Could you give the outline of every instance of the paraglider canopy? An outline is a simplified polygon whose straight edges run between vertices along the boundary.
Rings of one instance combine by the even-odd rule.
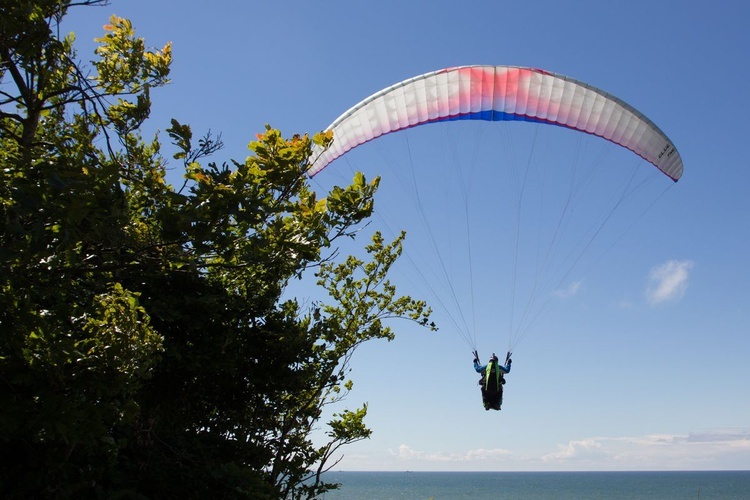
[[[388,133],[427,123],[450,120],[524,120],[561,126],[602,137],[636,153],[676,182],[682,175],[682,160],[674,145],[654,123],[627,103],[597,88],[565,76],[538,69],[507,66],[461,66],[428,73],[400,82],[374,94],[352,107],[333,122],[327,129],[333,131],[334,143],[327,149],[315,148],[308,174],[314,176],[331,162],[356,146]]]

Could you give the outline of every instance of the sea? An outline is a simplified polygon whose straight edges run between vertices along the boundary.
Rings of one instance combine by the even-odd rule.
[[[405,499],[413,500],[476,499],[565,500],[611,500],[615,499],[684,500],[692,499],[709,500],[750,500],[750,471],[600,472],[355,472],[339,472],[329,471],[324,477],[326,481],[342,483],[339,490],[328,492],[319,498],[326,500],[382,500]]]

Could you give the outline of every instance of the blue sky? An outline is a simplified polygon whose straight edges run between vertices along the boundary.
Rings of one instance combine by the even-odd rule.
[[[173,117],[200,130],[221,131],[226,147],[219,159],[244,159],[247,144],[266,122],[288,134],[319,131],[359,100],[391,84],[436,69],[465,64],[499,64],[537,67],[571,76],[612,93],[645,113],[674,141],[684,159],[685,175],[641,218],[634,209],[614,239],[580,277],[574,273],[566,283],[569,292],[543,314],[516,350],[502,413],[483,411],[467,344],[445,322],[437,335],[423,332],[406,323],[396,323],[397,340],[364,346],[353,358],[354,389],[347,402],[352,406],[368,401],[372,438],[347,448],[338,468],[346,470],[632,470],[747,469],[750,465],[750,399],[746,359],[750,354],[750,268],[748,264],[750,163],[746,154],[750,37],[750,4],[743,1],[462,1],[301,2],[192,2],[127,0],[101,8],[73,9],[63,29],[77,32],[80,59],[90,59],[91,42],[112,12],[130,19],[151,47],[173,42],[173,84],[154,93],[155,106],[150,126],[163,131]],[[344,181],[354,168],[383,177],[383,217],[398,225],[404,199],[386,192],[395,177],[385,157],[403,145],[403,139],[363,146],[315,178],[316,187]],[[482,357],[506,350],[507,308],[484,300],[495,292],[489,268],[477,256],[474,310],[476,336]],[[494,252],[494,243],[479,241],[472,246],[477,253]],[[477,198],[471,216],[483,219],[489,213]],[[424,290],[406,279],[403,289],[415,295]],[[425,242],[414,232],[414,249]]]

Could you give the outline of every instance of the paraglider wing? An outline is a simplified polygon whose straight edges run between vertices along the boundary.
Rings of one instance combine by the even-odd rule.
[[[557,125],[602,137],[636,153],[676,182],[682,175],[682,160],[674,145],[654,123],[628,104],[592,86],[564,76],[537,69],[505,66],[463,66],[432,72],[406,80],[376,93],[354,106],[334,121],[327,129],[333,131],[334,142],[326,149],[314,146],[308,175],[313,176],[337,158],[359,145],[388,133],[431,122],[465,119],[496,121],[519,120]]]

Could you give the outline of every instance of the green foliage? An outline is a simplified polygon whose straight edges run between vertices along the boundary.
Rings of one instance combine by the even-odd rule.
[[[115,369],[118,375],[130,380],[144,379],[149,377],[151,370],[159,359],[154,355],[161,351],[162,339],[149,325],[149,319],[143,307],[138,305],[138,294],[124,290],[120,283],[116,283],[109,292],[96,297],[90,315],[85,318],[82,326],[83,338],[75,344],[75,350],[81,354],[75,361],[82,369],[91,370],[100,365],[104,369]]]
[[[308,185],[305,175],[312,142],[330,143],[330,134],[284,136],[270,126],[249,145],[252,154],[242,162],[203,163],[222,148],[221,139],[208,133],[195,142],[191,127],[173,119],[167,133],[177,151],[172,158],[184,165],[184,184],[176,188],[169,183],[158,137],[145,142],[138,131],[149,115],[151,93],[168,81],[171,47],[148,51],[129,21],[113,16],[99,41],[92,76],[76,64],[72,35],[57,39],[58,24],[72,3],[66,0],[6,0],[0,7],[0,259],[0,489],[7,498],[121,497],[126,498],[312,498],[335,486],[323,480],[342,446],[371,436],[364,422],[368,407],[338,412],[328,421],[327,444],[313,443],[311,436],[329,404],[343,400],[354,385],[347,377],[352,352],[366,340],[395,336],[388,320],[401,317],[429,327],[429,310],[423,302],[399,296],[386,275],[401,252],[402,235],[389,244],[377,233],[366,248],[368,259],[350,257],[335,263],[337,239],[352,238],[371,212],[378,182],[357,174],[349,186],[335,188],[322,199]],[[305,306],[281,296],[290,280],[303,278],[309,269],[332,301]],[[93,0],[76,2],[76,6],[105,3]]]
[[[144,40],[135,37],[135,32],[130,21],[113,15],[110,19],[110,24],[105,25],[104,29],[109,32],[102,37],[94,39],[101,44],[95,51],[100,58],[93,63],[97,73],[96,81],[105,94],[112,95],[126,92],[136,94],[146,89],[148,85],[157,82],[166,84],[171,62],[171,44],[167,44],[161,51],[157,52],[146,51]]]

